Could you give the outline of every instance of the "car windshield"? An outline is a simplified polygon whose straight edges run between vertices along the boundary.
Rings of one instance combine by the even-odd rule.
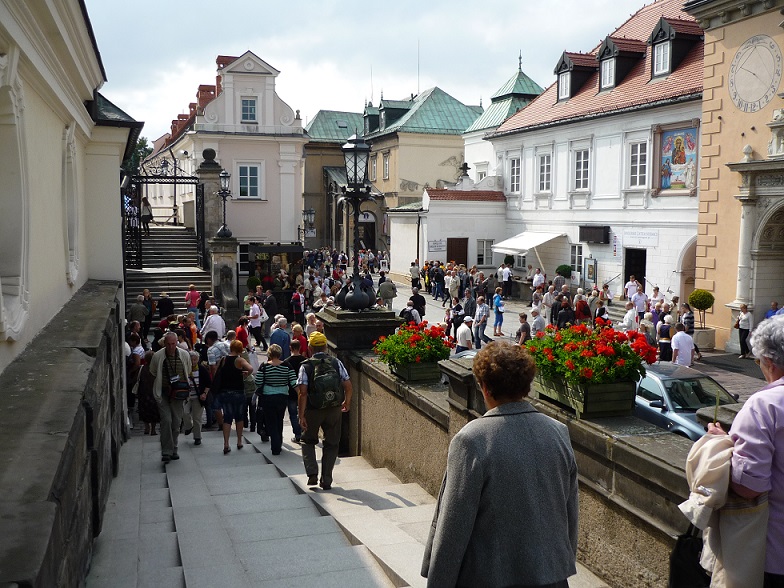
[[[692,379],[666,380],[664,384],[674,409],[680,412],[693,412],[701,408],[715,406],[717,395],[721,406],[738,402],[713,380],[709,378],[694,378]]]

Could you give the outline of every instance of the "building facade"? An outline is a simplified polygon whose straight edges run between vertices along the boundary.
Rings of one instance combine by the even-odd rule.
[[[557,265],[571,265],[575,282],[587,285],[607,283],[618,292],[631,273],[648,285],[684,297],[694,288],[695,254],[697,237],[699,144],[702,85],[702,31],[676,0],[659,0],[639,10],[588,54],[565,52],[555,66],[556,83],[489,135],[495,154],[495,167],[502,175],[507,204],[505,217],[495,233],[485,236],[495,254],[490,265],[495,266],[508,255],[515,255],[515,267],[531,264],[553,278]]]
[[[184,174],[193,175],[203,161],[202,154],[205,149],[214,149],[219,163],[230,175],[232,197],[227,203],[227,224],[240,243],[255,242],[295,242],[299,240],[297,228],[302,224],[303,150],[306,140],[300,117],[277,95],[275,81],[280,72],[250,51],[238,57],[218,56],[216,85],[199,85],[196,102],[189,105],[189,114],[172,121],[172,132],[155,143],[156,150],[144,163],[153,167],[163,157],[175,157]],[[193,226],[195,191],[192,186],[181,185],[176,187],[180,219],[187,226]],[[156,210],[156,217],[169,215],[174,203],[172,187],[160,185],[151,190],[151,202]],[[205,198],[215,198],[214,194],[205,194]]]
[[[780,277],[784,269],[784,105],[781,92],[784,33],[781,26],[784,3],[780,0],[739,1],[727,0],[691,0],[684,8],[696,18],[705,33],[705,92],[702,104],[703,111],[700,206],[696,285],[714,293],[717,302],[707,314],[708,325],[716,330],[717,345],[738,352],[737,330],[732,328],[741,304],[747,304],[754,314],[756,324],[762,320],[772,301],[784,303],[784,291]]]

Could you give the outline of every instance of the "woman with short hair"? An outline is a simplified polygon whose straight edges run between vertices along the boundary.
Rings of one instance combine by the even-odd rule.
[[[784,316],[775,316],[761,322],[751,335],[749,343],[767,383],[746,401],[734,419],[729,433],[735,443],[731,461],[731,490],[745,499],[763,502],[766,491],[769,510],[764,568],[765,572],[764,586],[774,588],[784,586],[784,431],[780,425],[784,420]],[[721,426],[717,424],[708,424],[708,434],[724,434]]]
[[[455,586],[539,586],[567,588],[567,578],[576,573],[578,506],[577,468],[566,426],[537,411],[527,398],[536,370],[533,358],[523,347],[499,340],[484,346],[474,359],[473,371],[488,410],[483,416],[468,423],[454,437],[449,446],[447,467],[423,561],[422,574],[430,587]]]
[[[261,365],[255,376],[257,388],[257,394],[263,410],[263,417],[267,433],[270,438],[272,455],[279,455],[282,449],[283,433],[283,421],[288,406],[289,390],[296,386],[297,374],[288,366],[281,362],[282,349],[278,344],[271,344],[267,350],[268,362]]]
[[[186,307],[188,312],[193,312],[196,320],[197,328],[200,329],[201,325],[199,321],[198,311],[198,307],[201,295],[194,284],[190,284],[185,295],[185,299]]]
[[[244,381],[245,376],[252,373],[253,369],[249,362],[241,357],[244,348],[241,342],[235,339],[231,342],[229,355],[221,359],[216,369],[215,378],[219,383],[219,389],[214,391],[218,396],[219,401],[223,414],[223,421],[224,455],[230,453],[229,441],[232,423],[235,423],[237,435],[237,449],[243,449],[243,431],[246,406],[245,400]]]

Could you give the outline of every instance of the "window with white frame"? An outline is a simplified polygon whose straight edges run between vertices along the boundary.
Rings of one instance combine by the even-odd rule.
[[[241,100],[241,118],[242,122],[257,122],[256,103],[256,98],[248,97],[242,97]]]
[[[526,256],[524,255],[519,255],[519,254],[515,256],[515,267],[523,269],[527,268],[526,267]]]
[[[383,167],[383,179],[389,179],[389,153],[385,153],[384,155],[383,153],[383,159],[382,163]]]
[[[573,271],[578,272],[582,272],[583,254],[583,248],[582,244],[570,244],[570,249],[571,267]]]
[[[574,151],[574,190],[589,190],[589,149],[579,149]]]
[[[558,75],[558,100],[564,100],[570,98],[570,72],[565,72]]]
[[[545,154],[538,155],[538,192],[551,192],[552,183],[551,185],[552,178],[552,157],[550,153]]]
[[[615,58],[609,58],[603,60],[601,63],[601,89],[605,89],[613,87],[615,84]]]
[[[520,164],[520,158],[509,158],[509,187],[510,192],[515,193],[520,192],[520,182],[521,178],[520,171],[521,173]]]
[[[494,239],[477,239],[477,266],[487,266],[492,264],[492,246],[494,243]]]
[[[480,181],[486,178],[487,176],[487,171],[478,171],[477,174],[477,181]]]
[[[370,173],[369,175],[370,181],[376,181],[377,177],[377,156],[373,155],[370,160]]]
[[[264,199],[261,190],[261,179],[262,169],[260,164],[240,163],[238,166],[238,172],[239,198],[249,198]]]
[[[645,187],[647,179],[647,142],[636,142],[629,145],[629,187]]]
[[[670,41],[666,41],[655,44],[653,49],[654,57],[653,55],[654,63],[653,74],[654,76],[665,75],[670,72],[670,48]]]

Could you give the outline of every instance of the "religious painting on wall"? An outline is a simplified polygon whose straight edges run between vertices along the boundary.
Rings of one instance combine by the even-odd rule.
[[[654,173],[654,196],[666,192],[678,193],[686,191],[691,195],[696,195],[698,179],[698,150],[699,128],[697,123],[690,126],[680,125],[671,125],[654,128],[655,132],[655,147],[657,156],[656,161],[659,173]]]

